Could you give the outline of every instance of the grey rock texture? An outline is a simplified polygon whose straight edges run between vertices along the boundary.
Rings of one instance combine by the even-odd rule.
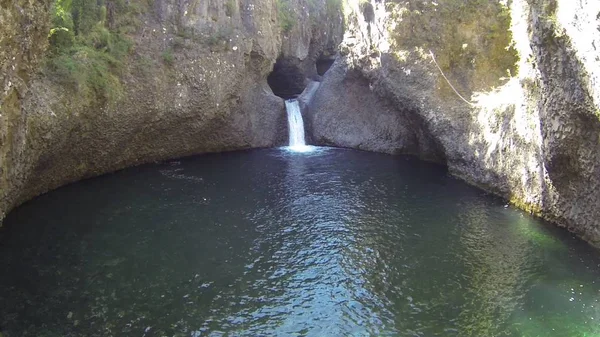
[[[22,202],[61,185],[141,163],[206,152],[283,145],[287,134],[283,100],[273,94],[266,79],[278,57],[289,59],[308,79],[321,80],[314,61],[330,59],[344,35],[336,62],[318,84],[307,80],[308,86],[300,99],[309,137],[314,143],[390,153],[406,153],[448,165],[450,172],[475,185],[506,198],[518,206],[578,233],[595,246],[600,246],[600,156],[600,61],[597,49],[600,45],[600,2],[590,1],[545,0],[500,2],[441,1],[437,2],[409,1],[348,1],[344,19],[340,11],[331,11],[326,1],[286,0],[292,23],[283,29],[277,0],[156,0],[139,18],[141,26],[129,34],[135,44],[120,77],[124,95],[113,101],[93,100],[51,80],[38,66],[43,63],[49,27],[50,1],[0,1],[0,84],[0,217]],[[172,62],[163,61],[165,52],[172,53]]]
[[[540,99],[538,103],[542,140],[540,149],[541,158],[547,173],[549,183],[544,192],[541,206],[548,218],[569,228],[597,246],[600,246],[600,136],[600,84],[599,80],[600,62],[596,46],[600,46],[600,4],[594,1],[583,1],[576,4],[560,0],[554,9],[551,2],[532,5],[530,9],[529,29],[532,35],[531,44],[540,75]]]
[[[25,132],[26,116],[21,113],[23,98],[27,96],[30,91],[31,76],[35,73],[38,66],[43,61],[43,53],[47,45],[47,36],[50,25],[48,14],[50,1],[37,1],[20,0],[16,1],[0,1],[0,20],[2,28],[0,30],[0,194],[0,222],[15,195],[14,189],[19,185],[23,184],[24,178],[19,174],[24,164],[21,159],[28,146]]]
[[[307,115],[307,123],[311,128],[311,137],[318,144],[343,147],[394,154],[414,154],[431,161],[444,162],[443,153],[429,131],[421,120],[421,116],[407,109],[400,109],[390,100],[377,94],[367,79],[357,69],[349,69],[344,59],[339,59],[326,74],[322,84],[308,108]]]
[[[318,143],[391,153],[407,153],[445,163],[452,174],[511,201],[515,205],[567,228],[595,246],[600,247],[600,192],[599,188],[600,115],[599,82],[600,64],[595,46],[600,46],[600,4],[589,0],[574,4],[568,1],[512,1],[509,8],[495,2],[483,3],[472,9],[462,2],[444,1],[435,6],[416,1],[389,4],[372,1],[372,10],[365,14],[360,7],[353,8],[339,58],[333,68],[327,73],[307,113],[312,127],[309,131]]]
[[[273,94],[266,80],[277,58],[281,56],[296,60],[307,73],[316,72],[315,62],[320,55],[334,52],[343,35],[342,11],[325,10],[325,3],[300,0],[286,1],[295,23],[288,29],[282,31],[277,0],[185,0],[158,0],[139,17],[142,23],[130,36],[134,45],[121,76],[123,95],[114,101],[93,100],[52,80],[43,72],[37,72],[39,61],[43,60],[49,28],[50,2],[19,1],[23,13],[30,13],[33,19],[19,14],[19,10],[3,0],[0,13],[3,25],[1,39],[2,81],[12,83],[12,88],[1,96],[0,153],[0,219],[13,207],[35,196],[68,183],[138,164],[199,153],[284,145],[287,138],[284,101]],[[11,60],[14,55],[30,55],[23,59],[16,59],[17,69],[11,72]],[[171,63],[163,61],[166,52],[172,55]],[[5,45],[10,46],[11,53],[6,53]],[[26,79],[17,77],[22,73],[28,75]]]

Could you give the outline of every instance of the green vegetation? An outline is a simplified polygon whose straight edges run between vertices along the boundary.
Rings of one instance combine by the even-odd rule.
[[[185,38],[184,38],[180,36],[175,36],[172,41],[172,48],[178,50],[183,49],[186,47],[186,43]]]
[[[85,96],[94,95],[98,97],[110,100],[117,99],[121,96],[121,87],[118,75],[121,66],[120,62],[109,54],[96,51],[92,48],[84,47],[73,48],[69,53],[56,55],[49,60],[46,67],[54,80],[58,82],[72,87]]]
[[[174,60],[173,49],[171,48],[169,48],[162,53],[162,58],[165,64],[169,65],[173,65],[174,64]]]
[[[152,74],[152,70],[156,67],[155,61],[151,58],[147,56],[143,55],[139,55],[135,63],[136,68],[136,72],[143,75],[144,76],[149,76]]]
[[[229,26],[225,27],[220,27],[211,32],[206,38],[204,42],[212,47],[227,43],[231,39],[234,34],[233,28]]]
[[[56,0],[52,7],[52,27],[49,33],[50,53],[46,63],[46,71],[52,80],[68,86],[90,99],[94,98],[113,101],[121,96],[122,90],[119,78],[123,68],[122,60],[128,56],[132,47],[132,41],[125,35],[139,25],[139,15],[143,10],[144,6],[139,4],[132,4],[127,0]]]
[[[421,57],[428,54],[430,50],[434,53],[437,61],[444,72],[461,92],[467,94],[470,90],[483,91],[504,84],[501,79],[517,73],[518,54],[512,45],[512,35],[510,31],[510,15],[509,8],[496,1],[478,0],[441,0],[435,3],[427,2],[386,3],[387,9],[396,24],[391,32],[395,50],[409,52]],[[443,88],[447,88],[446,84],[439,84]],[[448,95],[453,95],[448,87]]]
[[[279,19],[280,26],[283,32],[286,33],[290,32],[296,23],[297,19],[296,15],[293,10],[289,2],[291,0],[277,0],[278,19]]]
[[[561,27],[561,26],[556,15],[558,7],[556,0],[552,0],[547,2],[542,5],[542,13],[540,17],[545,20],[546,24],[552,29],[555,37],[561,37],[565,34]]]
[[[236,10],[236,0],[227,0],[227,2],[225,4],[225,12],[228,17],[232,17],[235,14]]]

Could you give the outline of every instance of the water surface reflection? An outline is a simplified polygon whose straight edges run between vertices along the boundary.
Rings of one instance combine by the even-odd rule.
[[[446,175],[445,169],[408,158],[337,149],[317,148],[303,154],[279,149],[208,155],[135,168],[61,188],[13,211],[0,233],[0,264],[5,272],[0,278],[0,321],[6,336],[325,336],[578,336],[599,334],[600,262],[597,253],[569,235],[548,226]]]

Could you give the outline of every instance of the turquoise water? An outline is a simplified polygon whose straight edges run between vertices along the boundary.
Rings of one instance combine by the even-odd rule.
[[[600,254],[579,240],[451,177],[443,168],[409,158],[347,150],[322,148],[303,154],[278,149],[212,154],[138,167],[70,185],[35,199],[10,213],[0,234],[0,330],[6,336],[510,336],[600,336]]]

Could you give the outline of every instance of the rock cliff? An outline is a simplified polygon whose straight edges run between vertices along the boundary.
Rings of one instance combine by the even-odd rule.
[[[600,4],[584,0],[576,5],[568,1],[539,0],[535,1],[446,1],[434,2],[359,1],[347,13],[348,25],[341,48],[341,56],[324,78],[323,83],[307,112],[313,138],[321,144],[350,147],[393,153],[409,153],[447,165],[451,173],[471,183],[508,199],[516,205],[570,229],[594,245],[600,247],[600,209],[596,206],[600,197],[599,183],[600,119],[599,80],[600,62],[596,48],[600,42]],[[353,98],[359,93],[363,94],[360,99]]]
[[[204,0],[106,1],[93,20],[86,47],[72,47],[73,41],[80,42],[84,37],[68,35],[74,30],[83,30],[83,15],[64,18],[63,2],[20,0],[15,4],[11,1],[1,1],[0,62],[4,91],[0,97],[0,219],[10,209],[28,199],[64,184],[141,163],[205,152],[283,145],[287,136],[283,99],[275,96],[267,83],[267,78],[278,58],[292,60],[306,77],[316,73],[316,61],[320,56],[334,53],[344,32],[340,1],[280,0]],[[51,40],[70,43],[68,52],[53,52],[48,46],[49,35]],[[118,48],[117,43],[129,44],[126,53],[109,55],[107,51]],[[94,6],[99,2],[69,1],[69,6]],[[118,32],[120,40],[111,37],[111,32]],[[62,25],[52,29],[57,20]]]
[[[213,0],[0,1],[0,84],[0,218],[19,203],[64,184],[137,164],[205,152],[283,145],[287,134],[282,97],[296,97],[308,86],[301,100],[310,139],[315,143],[390,153],[406,153],[447,165],[453,174],[575,232],[596,246],[600,246],[600,189],[600,64],[597,49],[600,44],[600,3],[589,0],[574,4],[565,0],[464,1],[448,0],[434,2],[361,0]],[[86,27],[84,6],[104,4]],[[78,5],[71,17],[59,6]]]

